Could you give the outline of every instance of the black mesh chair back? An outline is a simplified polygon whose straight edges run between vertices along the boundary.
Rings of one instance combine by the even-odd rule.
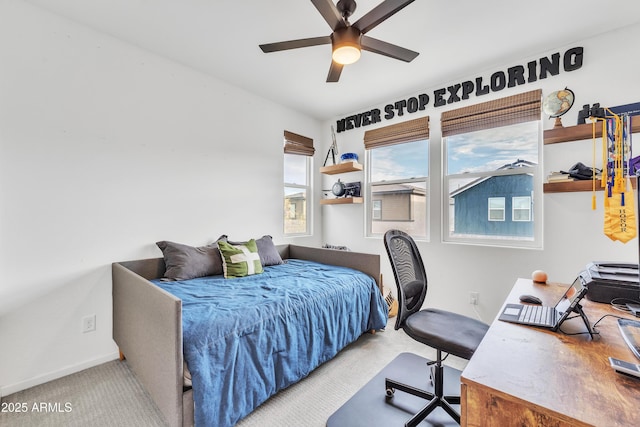
[[[384,242],[387,253],[389,257],[397,287],[398,295],[398,312],[395,325],[396,330],[400,329],[403,325],[407,317],[420,310],[425,300],[428,287],[424,265],[414,240],[407,234],[399,230],[389,230],[384,237]]]

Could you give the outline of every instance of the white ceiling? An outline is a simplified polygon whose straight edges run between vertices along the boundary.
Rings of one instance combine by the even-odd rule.
[[[365,51],[357,63],[345,67],[338,83],[325,83],[330,64],[331,46],[326,45],[266,54],[259,49],[258,44],[329,35],[332,31],[309,0],[24,0],[30,3],[72,19],[274,101],[323,120],[365,109],[472,75],[478,75],[497,66],[519,65],[522,60],[536,60],[537,56],[595,35],[640,22],[640,0],[539,0],[532,2],[508,0],[417,0],[372,30],[368,35],[419,52],[419,56],[410,64]],[[357,0],[358,8],[349,21],[354,22],[382,0]]]

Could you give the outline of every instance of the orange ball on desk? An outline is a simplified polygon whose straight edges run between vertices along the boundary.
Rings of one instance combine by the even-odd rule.
[[[541,270],[535,270],[532,274],[532,280],[537,283],[546,283],[548,278],[547,273]]]

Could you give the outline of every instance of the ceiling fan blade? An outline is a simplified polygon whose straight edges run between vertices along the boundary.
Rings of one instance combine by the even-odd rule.
[[[363,35],[411,3],[416,0],[386,0],[367,13],[358,20],[352,26],[360,30]]]
[[[332,29],[334,31],[340,28],[347,27],[342,16],[332,1],[333,0],[310,0],[323,17],[328,24]]]
[[[417,57],[420,53],[395,45],[367,36],[362,36],[361,41],[361,48],[364,50],[376,53],[407,62],[410,62]]]
[[[327,44],[331,44],[331,36],[323,36],[321,37],[309,38],[272,43],[264,44],[259,45],[263,52],[266,53],[279,51],[300,48],[313,46]]]
[[[332,60],[332,61],[326,82],[338,82],[339,79],[343,68],[344,66]]]

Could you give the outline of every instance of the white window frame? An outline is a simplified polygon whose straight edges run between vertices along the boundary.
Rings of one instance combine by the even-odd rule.
[[[382,200],[372,200],[372,220],[378,220],[382,219]]]
[[[493,222],[504,222],[506,214],[506,197],[488,197],[488,221]],[[492,217],[492,212],[496,211],[500,211],[502,214],[500,219],[496,219]],[[491,201],[497,201],[499,200],[502,202],[500,207],[492,207]]]
[[[532,196],[512,196],[512,221],[517,222],[531,222],[532,218],[532,211],[531,207],[532,203]],[[515,204],[516,199],[527,199],[527,209],[521,208],[516,208],[516,202]],[[527,219],[518,219],[515,211],[527,211]]]
[[[534,249],[543,249],[542,233],[543,228],[542,219],[543,182],[542,181],[543,137],[542,120],[536,121],[538,128],[538,165],[477,173],[469,173],[448,175],[447,151],[446,136],[442,140],[442,225],[441,230],[443,243],[449,243],[502,247],[510,247]],[[517,175],[519,174],[529,174],[533,176],[533,185],[534,191],[531,197],[531,203],[533,207],[532,218],[538,218],[533,223],[533,237],[529,239],[520,239],[507,236],[501,237],[488,236],[484,237],[455,236],[449,231],[455,229],[450,212],[451,201],[449,195],[449,188],[450,180],[463,178],[468,179],[506,175]]]
[[[365,200],[365,236],[369,238],[378,238],[382,237],[384,233],[375,233],[372,231],[373,227],[373,198],[372,189],[377,185],[382,185],[424,183],[425,191],[425,218],[423,218],[425,224],[424,235],[418,235],[414,233],[410,233],[416,241],[430,241],[429,213],[430,209],[430,195],[429,164],[427,164],[427,176],[396,180],[388,180],[372,182],[372,166],[371,153],[380,147],[365,150],[365,167],[366,171]],[[426,145],[427,155],[427,159],[430,159],[429,149],[430,149],[429,139],[422,139]]]
[[[312,235],[313,203],[312,180],[313,160],[313,156],[301,156],[297,154],[284,153],[283,162],[283,217],[283,234],[288,237],[307,236]],[[286,221],[290,217],[290,212],[286,211],[284,203],[284,198],[286,198],[287,190],[291,188],[298,189],[305,192],[306,215],[305,222],[305,230],[302,232],[287,232]],[[305,157],[306,180],[306,184],[290,183],[284,181],[284,160],[288,156]]]

